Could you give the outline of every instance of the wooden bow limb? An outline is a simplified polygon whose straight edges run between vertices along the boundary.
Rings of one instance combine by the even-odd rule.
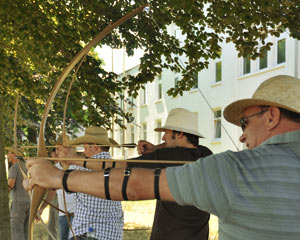
[[[44,202],[51,207],[64,214],[65,214],[67,213],[63,210],[54,205],[45,199],[43,199]]]
[[[134,16],[142,11],[147,5],[142,5],[124,16],[120,19],[113,23],[108,25],[105,29],[101,32],[87,45],[77,54],[63,71],[53,88],[47,101],[40,125],[39,139],[38,152],[37,157],[49,157],[48,156],[45,146],[45,141],[44,134],[46,121],[51,107],[55,97],[60,87],[67,76],[70,72],[76,65],[90,50],[93,47],[97,44],[107,35],[115,28],[122,24]],[[32,191],[32,199],[30,211],[29,224],[29,237],[28,235],[29,240],[32,240],[33,232],[33,222],[44,195],[46,191],[44,188],[39,187],[35,187]]]
[[[121,159],[107,159],[87,158],[58,158],[40,157],[27,157],[26,160],[40,160],[59,161],[78,161],[101,162],[110,162],[129,163],[155,163],[174,164],[179,164],[192,163],[196,161],[186,161],[166,160],[151,160],[133,159],[129,159],[125,160]]]
[[[49,231],[48,227],[43,220],[40,214],[38,212],[36,215],[41,222],[43,226],[46,230],[53,240],[57,240],[56,239],[53,234]]]

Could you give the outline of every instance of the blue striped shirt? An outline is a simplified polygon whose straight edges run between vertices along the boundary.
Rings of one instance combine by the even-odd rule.
[[[265,240],[300,239],[300,131],[294,131],[272,137],[259,146],[252,150],[246,150],[239,152],[228,151],[203,158],[196,162],[179,167],[167,168],[167,179],[172,195],[180,205],[194,205],[200,209],[214,214],[219,217],[220,240]]]

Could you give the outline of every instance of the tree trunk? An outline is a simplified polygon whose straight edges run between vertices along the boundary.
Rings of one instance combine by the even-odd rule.
[[[4,145],[5,146],[3,123],[3,115],[1,116],[0,117],[0,207],[1,211],[0,224],[0,239],[11,240],[10,215],[9,207],[8,188],[5,161]]]

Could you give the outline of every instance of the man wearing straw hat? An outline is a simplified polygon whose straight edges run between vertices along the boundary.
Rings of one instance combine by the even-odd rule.
[[[156,146],[146,141],[139,141],[138,147],[139,153],[143,153],[141,156],[134,159],[155,160],[179,160],[184,159],[187,161],[195,161],[199,158],[209,155],[213,153],[206,147],[199,145],[199,138],[204,138],[202,134],[198,132],[198,115],[183,108],[175,108],[170,111],[164,126],[163,127],[154,129],[154,131],[160,132],[164,132],[162,139],[164,142]],[[194,240],[207,240],[209,235],[209,213],[200,210],[192,206],[181,206],[174,202],[161,201],[157,200],[154,220],[150,240],[157,240],[168,239],[177,240],[185,239]],[[178,166],[183,164],[141,163],[128,163],[128,167],[133,168],[139,167],[142,168],[165,168],[169,166]]]
[[[98,198],[87,194],[77,193],[76,196],[76,209],[72,224],[72,227],[77,239],[86,239],[89,235],[94,235],[92,239],[108,239],[117,240],[123,238],[123,214],[121,202],[117,201],[112,201]],[[92,158],[107,159],[111,158],[109,151],[110,146],[118,146],[118,143],[108,136],[107,130],[101,127],[90,126],[85,130],[85,135],[77,138],[72,143],[72,145],[84,145],[84,150],[86,158]],[[76,166],[74,169],[84,171],[90,171],[85,167]]]
[[[161,200],[175,201],[182,205],[192,205],[219,216],[220,222],[220,240],[229,240],[233,239],[244,240],[252,239],[259,240],[267,240],[298,239],[300,234],[299,224],[300,220],[300,91],[300,79],[284,75],[279,75],[266,80],[260,85],[251,98],[237,101],[227,106],[224,112],[224,117],[230,122],[242,128],[242,134],[240,139],[249,149],[238,152],[229,151],[199,159],[196,163],[188,163],[183,166],[167,168],[161,174],[159,184],[154,187],[154,171],[147,169],[134,169],[127,184],[127,194],[130,200],[154,198],[155,192],[159,192]],[[104,177],[98,177],[104,172],[98,171],[93,173],[73,172],[66,181],[68,188],[75,191],[88,193],[100,197],[105,197],[104,185]],[[46,167],[52,168],[49,163],[30,160],[27,164],[32,175],[31,188],[35,183],[45,187],[63,188],[62,180],[65,173],[55,169],[39,172]],[[112,173],[111,186],[110,193],[114,200],[122,200],[122,195],[120,190],[124,176],[122,170],[114,169]],[[82,181],[92,183],[87,187],[83,186]],[[44,172],[48,172],[47,177]]]
[[[15,156],[23,156],[22,150],[18,149],[17,150],[13,147],[8,147],[5,149],[9,152],[7,153],[8,161],[13,164],[9,169],[8,180],[8,186],[11,193],[11,199],[12,199],[10,212],[11,222],[11,232],[12,240],[27,239],[28,233],[28,225],[30,209],[30,196],[25,190],[22,184],[23,180],[23,174],[27,175],[27,171],[24,160],[17,160]]]

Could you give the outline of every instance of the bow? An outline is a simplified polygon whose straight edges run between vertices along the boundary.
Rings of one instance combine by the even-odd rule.
[[[142,5],[127,14],[115,22],[109,25],[102,31],[88,44],[76,55],[63,71],[58,79],[51,92],[46,104],[43,114],[40,126],[39,139],[38,150],[37,157],[46,157],[48,156],[45,145],[45,141],[44,134],[46,121],[51,107],[55,97],[57,93],[63,82],[70,72],[76,65],[90,50],[93,47],[97,44],[107,35],[115,28],[122,24],[143,10],[147,5]],[[28,239],[32,240],[33,234],[33,222],[41,203],[46,191],[46,189],[37,186],[32,189],[32,198],[30,211],[29,224],[29,234]]]

